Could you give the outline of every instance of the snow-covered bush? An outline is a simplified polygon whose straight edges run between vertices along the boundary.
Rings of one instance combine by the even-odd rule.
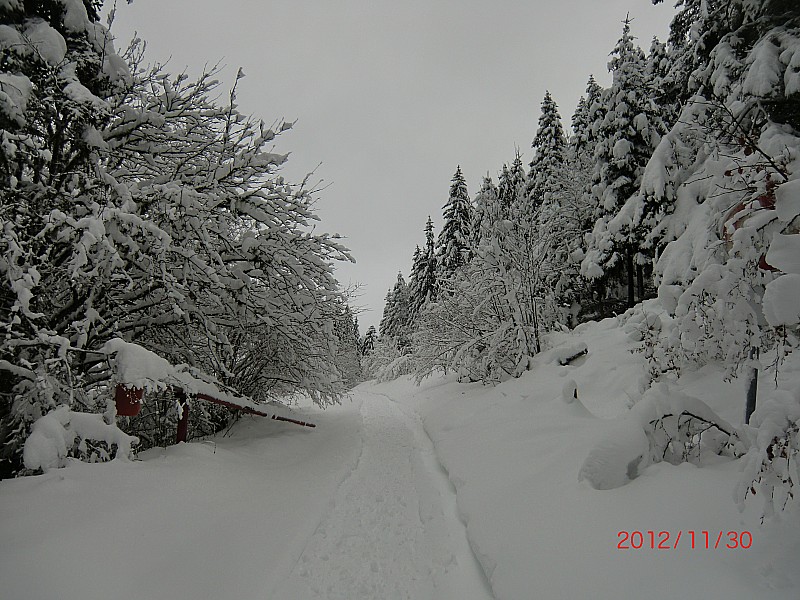
[[[528,357],[533,356],[534,330],[522,322],[522,311],[513,312],[518,297],[508,279],[493,278],[484,264],[474,260],[459,277],[441,282],[437,301],[426,305],[418,315],[412,340],[417,378],[421,379],[435,372],[454,372],[467,381],[497,382],[506,377],[524,372],[528,365]]]
[[[362,367],[366,377],[380,381],[389,381],[415,372],[416,366],[414,357],[399,347],[396,340],[390,336],[385,336],[375,343],[373,348],[362,357]]]
[[[64,466],[69,458],[75,458],[89,462],[102,462],[116,458],[126,459],[130,457],[133,446],[139,442],[138,438],[125,434],[114,424],[105,422],[103,415],[77,412],[71,411],[68,406],[62,405],[36,420],[24,444],[23,457],[25,468],[32,472],[40,470],[45,471]]]
[[[631,340],[641,342],[632,351],[643,355],[648,367],[647,380],[644,386],[647,388],[667,374],[680,375],[680,370],[673,356],[665,349],[662,336],[667,336],[673,325],[672,320],[659,305],[649,301],[638,305],[619,317],[623,322],[623,328]]]
[[[800,479],[800,402],[800,391],[775,390],[765,402],[755,410],[751,419],[751,446],[744,458],[744,465],[740,481],[735,490],[735,499],[739,506],[740,510],[744,509],[745,500],[750,495],[760,495],[763,499],[763,518],[774,517],[776,509],[783,510],[795,494],[795,485]]]
[[[664,383],[658,383],[645,393],[640,401],[635,404],[628,413],[620,417],[608,433],[590,452],[579,471],[579,480],[586,479],[595,489],[610,489],[622,486],[638,476],[648,465],[664,461],[673,464],[688,462],[699,465],[708,454],[738,456],[744,452],[745,446],[735,428],[715,414],[713,410],[701,400],[673,390]]]

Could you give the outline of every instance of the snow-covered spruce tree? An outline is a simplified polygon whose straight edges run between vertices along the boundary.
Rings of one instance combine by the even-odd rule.
[[[683,104],[682,97],[683,91],[676,89],[673,71],[674,67],[674,58],[668,51],[667,45],[661,42],[658,38],[654,37],[647,55],[646,62],[645,78],[652,97],[658,107],[658,112],[664,127],[664,133],[674,125]]]
[[[504,164],[499,177],[498,186],[499,208],[496,212],[497,220],[515,220],[524,216],[527,223],[531,223],[533,219],[535,206],[527,200],[527,183],[528,177],[518,148],[510,167]]]
[[[587,191],[591,181],[592,163],[582,154],[578,154],[571,145],[566,150],[566,157],[561,169],[552,178],[553,189],[537,213],[537,236],[543,242],[544,261],[541,267],[542,293],[544,300],[543,315],[547,328],[554,322],[573,327],[594,310],[590,282],[580,274],[580,264],[584,254],[582,250],[586,234],[590,232],[594,208],[591,195]]]
[[[401,273],[399,272],[394,286],[387,294],[383,313],[379,328],[379,334],[382,339],[387,336],[392,338],[401,350],[407,348],[409,341],[409,331],[411,324],[411,299],[409,287],[406,283]]]
[[[529,174],[527,186],[527,195],[530,202],[535,206],[541,206],[553,191],[557,189],[555,181],[557,177],[563,170],[565,158],[566,139],[557,106],[548,90],[541,104],[541,114],[539,118],[537,131],[532,144],[534,156],[529,166]]]
[[[502,220],[482,241],[472,260],[451,278],[440,282],[443,289],[435,302],[429,303],[418,314],[412,339],[417,378],[421,379],[437,371],[454,372],[467,381],[496,382],[506,376],[519,376],[529,368],[529,359],[540,350],[543,312],[541,284],[544,242],[532,248],[520,243],[519,229],[509,220]]]
[[[438,271],[434,232],[432,220],[429,215],[424,231],[426,240],[425,246],[419,255],[415,257],[412,269],[412,282],[409,290],[412,319],[416,316],[425,304],[436,299],[437,293],[437,275]]]
[[[412,323],[416,315],[415,298],[422,279],[424,270],[423,255],[421,248],[416,244],[412,257],[412,263],[409,281],[407,285],[408,289],[408,298],[409,322]]]
[[[640,250],[640,241],[645,235],[632,226],[632,218],[617,218],[628,199],[638,192],[644,168],[660,138],[662,127],[655,102],[651,99],[648,84],[645,78],[646,60],[643,51],[634,44],[634,39],[630,32],[630,21],[626,19],[621,37],[612,53],[609,69],[613,76],[612,86],[603,95],[605,114],[596,135],[594,184],[591,191],[597,202],[596,221],[592,234],[587,237],[587,249],[581,270],[584,276],[595,279],[603,279],[613,300],[622,300],[612,286],[628,289],[625,300],[629,307],[634,304],[637,288],[640,299],[644,294],[644,268],[650,262]]]
[[[571,128],[572,132],[568,139],[568,143],[571,148],[583,149],[588,142],[591,131],[591,125],[589,122],[589,111],[587,101],[585,96],[581,96],[571,119]]]
[[[592,141],[588,127],[588,109],[584,98],[579,105],[573,120],[580,132],[574,136],[574,145],[567,144],[558,110],[548,92],[542,104],[542,113],[533,146],[535,153],[528,179],[527,192],[530,205],[526,208],[534,207],[533,216],[532,238],[525,246],[535,246],[540,257],[537,295],[542,295],[544,313],[548,321],[558,321],[565,324],[577,324],[576,320],[581,312],[580,296],[585,295],[585,280],[580,276],[578,260],[583,257],[580,251],[587,228],[587,221],[593,216],[586,193],[592,164],[585,150]]]
[[[361,347],[362,355],[366,356],[372,352],[375,348],[378,340],[378,333],[374,325],[370,325],[366,333]]]
[[[452,277],[457,270],[469,261],[472,217],[472,206],[463,174],[459,166],[452,179],[448,200],[443,208],[443,225],[438,237],[436,248],[438,279],[446,279]]]
[[[440,291],[435,302],[430,303],[418,314],[413,337],[414,358],[417,377],[422,378],[438,370],[453,371],[466,379],[485,382],[496,381],[504,376],[520,376],[529,366],[529,359],[541,349],[542,266],[546,239],[538,237],[534,225],[518,215],[528,207],[524,167],[518,154],[510,169],[506,164],[501,172],[498,193],[489,193],[482,199],[487,202],[481,224],[481,241],[474,250],[473,259],[448,279],[439,281]]]
[[[393,294],[393,288],[387,291],[384,301],[384,307],[381,320],[379,324],[378,330],[380,335],[384,335],[389,315],[392,310],[393,305],[394,301]]]
[[[491,177],[487,174],[483,179],[480,188],[475,197],[473,204],[473,219],[472,223],[471,248],[476,249],[481,243],[484,237],[490,230],[499,217],[496,213],[499,209],[498,190]]]
[[[187,362],[235,387],[244,381],[236,370],[256,356],[265,367],[250,392],[265,397],[291,389],[306,389],[320,404],[334,400],[343,388],[334,363],[333,309],[338,293],[330,262],[347,256],[328,236],[307,233],[312,214],[308,192],[285,184],[274,172],[286,158],[268,150],[277,132],[241,116],[233,102],[221,107],[209,99],[216,93],[212,73],[193,81],[139,68],[134,52],[133,76],[113,48],[91,5],[65,0],[22,7],[5,3],[7,26],[3,40],[3,91],[10,100],[3,105],[4,194],[0,273],[5,281],[2,313],[4,334],[0,355],[3,384],[1,423],[7,472],[19,469],[19,451],[33,421],[62,403],[86,411],[102,410],[112,374],[99,350],[108,339],[118,337],[139,343],[176,362]],[[8,82],[26,93],[12,97],[6,91]],[[243,335],[251,344],[237,344]]]
[[[574,137],[571,143],[579,153],[586,153],[594,160],[594,152],[601,126],[607,111],[604,95],[605,91],[596,81],[594,77],[590,74],[587,84],[585,93],[586,103],[586,116],[580,119],[586,123],[585,128],[579,125],[576,129],[573,121],[573,131]]]
[[[362,369],[360,362],[361,353],[360,342],[357,332],[357,322],[349,306],[345,305],[336,319],[334,327],[334,332],[337,342],[337,350],[335,358],[335,363],[346,389],[350,389],[363,380]]]

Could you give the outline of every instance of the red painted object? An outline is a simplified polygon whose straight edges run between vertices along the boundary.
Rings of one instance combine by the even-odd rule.
[[[730,209],[723,220],[723,226],[722,237],[726,245],[726,248],[730,251],[733,245],[733,233],[745,224],[749,217],[752,216],[752,212],[737,217],[737,214],[749,207],[751,211],[766,210],[774,210],[775,206],[775,200],[774,191],[763,195],[757,198],[758,204],[740,202]],[[780,270],[766,262],[766,255],[762,254],[759,259],[758,266],[761,270],[776,272]],[[727,225],[731,225],[730,230]]]
[[[317,427],[314,423],[302,421],[273,414],[271,415],[253,408],[242,406],[213,397],[203,393],[198,393],[195,397],[200,400],[209,401],[216,404],[224,406],[233,410],[239,410],[247,414],[251,414],[270,418],[274,420],[287,422],[311,428]]]
[[[143,403],[144,389],[133,387],[127,387],[123,384],[117,384],[115,391],[115,400],[117,415],[129,417],[136,416],[140,411]]]
[[[759,260],[758,267],[762,270],[776,272],[780,270],[773,266],[766,261],[766,255],[762,254]]]
[[[174,391],[176,398],[181,409],[181,415],[177,424],[176,439],[176,444],[182,442],[186,442],[188,437],[189,411],[189,404],[185,392],[179,388],[175,388]]]

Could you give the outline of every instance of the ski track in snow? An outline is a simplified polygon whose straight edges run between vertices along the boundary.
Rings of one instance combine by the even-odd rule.
[[[454,489],[434,454],[433,445],[416,413],[395,403],[385,395],[361,391],[361,453],[350,474],[340,484],[326,513],[307,542],[287,577],[269,597],[278,600],[304,598],[346,599],[483,600],[492,598],[490,586],[469,545],[464,524],[458,513]]]

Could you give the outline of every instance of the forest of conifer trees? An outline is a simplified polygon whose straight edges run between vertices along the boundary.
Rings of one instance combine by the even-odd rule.
[[[489,173],[471,198],[461,168],[457,168],[443,210],[443,227],[435,241],[431,219],[425,227],[425,245],[415,249],[408,283],[401,273],[386,298],[378,353],[367,367],[372,375],[386,378],[413,372],[420,378],[440,369],[457,373],[465,380],[491,382],[522,374],[542,347],[543,333],[623,312],[642,300],[657,297],[677,324],[668,334],[653,336],[660,369],[698,366],[711,359],[722,359],[731,373],[740,372],[756,352],[783,352],[797,344],[798,316],[787,293],[799,290],[796,257],[800,252],[795,181],[800,140],[800,11],[790,2],[680,2],[666,44],[654,38],[645,53],[628,18],[610,55],[611,86],[603,89],[591,75],[566,133],[555,99],[546,92],[532,144],[533,159],[526,168],[519,155],[501,167],[496,183]]]

